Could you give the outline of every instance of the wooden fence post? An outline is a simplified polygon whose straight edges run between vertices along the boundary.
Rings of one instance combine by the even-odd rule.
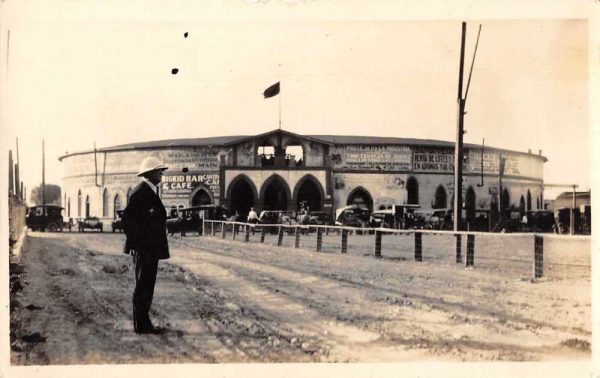
[[[348,230],[344,229],[343,228],[341,235],[341,253],[345,254],[346,252],[347,254],[348,235]]]
[[[462,249],[461,243],[462,239],[460,234],[455,234],[456,244],[456,263],[462,263],[462,252],[461,247]]]
[[[222,227],[221,234],[222,232],[221,238],[224,239],[226,238],[226,225],[223,221],[222,226]]]
[[[277,246],[282,246],[282,245],[284,230],[283,226],[279,226],[278,233],[278,239]]]
[[[544,272],[543,261],[543,236],[534,235],[534,278],[541,278]]]
[[[419,232],[415,231],[414,236],[414,259],[419,262],[422,261],[422,234]]]
[[[382,232],[381,232],[377,230],[375,232],[375,249],[374,253],[376,258],[382,257],[381,256],[381,252],[382,236]]]
[[[265,237],[265,227],[263,226],[261,226],[261,230],[260,243],[264,243]]]
[[[476,236],[468,234],[470,235],[467,235],[467,246],[466,265],[467,267],[472,266],[474,266],[474,253],[475,237]]]
[[[250,232],[250,225],[246,224],[245,227],[245,237],[244,241],[247,242],[249,242]]]
[[[317,234],[316,251],[319,252],[320,252],[322,248],[322,230],[319,226],[317,229]]]

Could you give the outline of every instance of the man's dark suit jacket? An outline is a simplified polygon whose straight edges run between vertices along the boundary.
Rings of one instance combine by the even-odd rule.
[[[134,251],[141,253],[147,253],[155,255],[159,259],[166,259],[170,258],[166,233],[166,211],[158,195],[144,182],[136,186],[129,198],[128,204],[124,210],[122,217],[124,229],[127,239],[124,248],[124,253],[128,254]]]

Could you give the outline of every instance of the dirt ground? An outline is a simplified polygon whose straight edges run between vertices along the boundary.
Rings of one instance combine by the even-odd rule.
[[[163,335],[135,335],[131,319],[131,300],[133,289],[133,267],[131,257],[121,254],[124,235],[107,233],[29,233],[17,264],[11,264],[11,365],[133,363],[314,362],[467,361],[521,361],[582,360],[591,358],[591,286],[589,273],[533,281],[519,274],[510,274],[498,269],[469,268],[437,259],[416,262],[408,258],[373,258],[367,248],[343,255],[334,251],[319,252],[265,243],[222,240],[217,237],[169,237],[172,259],[161,261],[151,314],[154,323],[167,329]],[[578,254],[589,255],[589,241],[577,244]],[[506,250],[517,247],[503,242]]]

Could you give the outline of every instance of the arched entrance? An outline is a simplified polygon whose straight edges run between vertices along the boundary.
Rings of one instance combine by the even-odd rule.
[[[102,216],[104,217],[108,217],[109,209],[109,194],[107,189],[105,188],[103,192],[103,207]]]
[[[207,205],[213,203],[212,197],[211,196],[207,189],[206,189],[202,187],[198,187],[192,193],[190,201],[190,205],[193,206]]]
[[[85,205],[85,216],[86,218],[90,217],[90,200],[89,196],[90,195],[86,196]]]
[[[256,194],[256,190],[247,176],[241,175],[234,179],[234,180],[229,186],[227,195],[229,211],[234,215],[236,211],[241,216],[246,216],[251,208],[254,204]]]
[[[113,218],[116,218],[117,210],[120,210],[121,208],[121,200],[119,194],[116,194],[114,198],[113,214]]]
[[[526,207],[527,211],[531,211],[532,207],[532,201],[531,192],[529,189],[527,192],[527,198]]]
[[[77,208],[77,217],[81,217],[82,209],[82,197],[81,190],[78,191]]]
[[[129,202],[130,197],[132,193],[132,188],[130,188],[132,187],[128,188],[126,196],[126,204],[130,203]]]
[[[432,204],[432,208],[435,209],[440,209],[447,208],[447,194],[445,188],[441,185],[439,185],[436,189],[435,195],[434,196],[434,200]]]
[[[373,211],[373,202],[372,198],[370,194],[367,190],[362,187],[356,187],[349,195],[347,201],[347,205],[351,205],[355,204],[362,208],[368,209],[369,211]]]
[[[505,190],[504,188],[501,195],[500,206],[500,211],[506,211],[510,206],[510,196],[508,191],[505,187]]]
[[[289,188],[286,182],[279,175],[272,175],[263,185],[260,198],[262,198],[264,210],[288,210],[288,201],[291,196]]]
[[[419,204],[419,192],[418,194],[419,189],[418,182],[415,177],[410,176],[412,177],[409,177],[406,184],[407,196],[407,204]]]
[[[297,209],[298,210],[303,207],[308,206],[311,211],[322,211],[323,195],[323,190],[321,186],[315,178],[309,175],[300,180],[296,187],[295,194]]]

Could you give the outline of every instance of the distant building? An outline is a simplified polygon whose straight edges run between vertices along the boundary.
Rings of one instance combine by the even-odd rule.
[[[66,154],[59,158],[64,167],[63,184],[67,216],[75,218],[91,215],[112,219],[116,210],[124,207],[133,188],[140,181],[136,174],[141,159],[154,153],[170,167],[165,173],[161,187],[161,197],[165,206],[186,206],[211,203],[226,206],[230,211],[245,215],[252,205],[258,211],[265,209],[297,210],[302,204],[333,215],[336,208],[354,204],[373,210],[390,208],[393,204],[419,204],[423,210],[452,208],[453,199],[454,143],[445,141],[402,138],[335,135],[301,135],[282,130],[275,130],[263,134],[248,136],[230,136],[143,142]],[[548,160],[542,155],[485,146],[484,154],[480,145],[465,144],[463,195],[467,216],[478,210],[496,211],[511,208],[534,210],[543,208],[543,164]],[[505,161],[501,187],[499,183],[500,162]]]
[[[548,210],[553,210],[561,208],[573,208],[573,191],[566,191],[557,196],[557,197],[548,208]],[[575,208],[580,208],[584,205],[591,205],[591,191],[575,191]]]

